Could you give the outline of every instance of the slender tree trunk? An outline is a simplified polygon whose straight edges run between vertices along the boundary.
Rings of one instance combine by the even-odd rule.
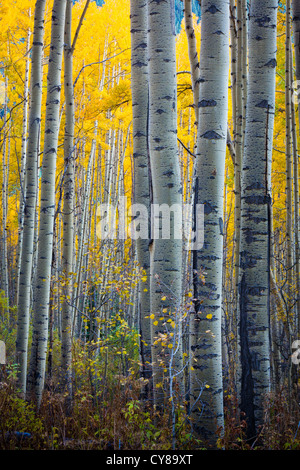
[[[48,335],[48,321],[50,290],[52,253],[55,209],[55,183],[56,163],[59,128],[60,95],[61,89],[61,73],[64,39],[66,0],[54,0],[52,15],[51,44],[50,50],[47,83],[47,93],[44,148],[42,166],[40,215],[36,280],[36,296],[34,302],[33,337],[29,378],[30,390],[39,408],[41,402],[44,385]]]
[[[236,99],[237,77],[237,28],[236,9],[235,0],[230,0],[230,51],[231,63],[230,78],[232,105],[232,118],[233,140],[235,144],[237,123],[236,122]]]
[[[19,169],[20,175],[20,188],[19,218],[17,251],[16,256],[16,264],[17,268],[16,275],[16,281],[15,300],[17,303],[20,271],[21,256],[21,252],[23,235],[23,222],[24,218],[25,198],[25,170],[26,164],[27,142],[28,118],[29,89],[29,59],[26,57],[25,73],[24,84],[24,93],[23,114],[22,133],[21,156],[21,161]],[[27,34],[26,51],[26,56],[29,54],[30,46],[31,30],[29,29]]]
[[[263,408],[265,394],[270,390],[270,314],[269,310],[270,292],[270,206],[271,202],[270,179],[275,101],[276,37],[276,26],[278,2],[274,0],[259,1],[252,0],[249,21],[249,48],[248,59],[249,63],[246,124],[244,153],[242,166],[241,205],[240,290],[240,340],[242,371],[241,394],[241,409],[247,416],[249,438],[253,437],[257,430],[257,426],[263,422]]]
[[[30,100],[30,108],[28,128],[28,140],[25,170],[25,186],[24,190],[25,196],[23,231],[20,259],[20,270],[17,303],[18,307],[18,319],[16,348],[17,354],[17,361],[20,367],[19,386],[25,397],[26,387],[28,344],[29,324],[31,301],[31,289],[34,243],[37,188],[38,184],[37,173],[41,118],[42,82],[43,78],[42,63],[44,32],[44,17],[46,0],[37,0],[35,10],[34,26],[32,48],[32,58],[30,84],[31,89]]]
[[[299,228],[299,177],[298,160],[294,158],[294,195],[295,201],[294,205],[295,219],[295,248],[296,270],[297,301],[297,316],[298,314],[297,323],[297,333],[300,334],[300,263],[300,251]],[[300,88],[300,0],[293,0],[292,3],[293,36],[294,41],[295,63],[295,75],[298,82],[297,85],[298,91],[297,95],[298,111],[298,118],[300,123],[300,114],[299,110],[300,100],[300,96],[299,92]],[[300,126],[299,128],[299,134],[300,132]]]
[[[80,235],[78,242],[76,265],[75,273],[76,271],[76,290],[74,290],[73,300],[72,329],[72,336],[76,331],[79,335],[80,329],[80,322],[78,322],[78,315],[83,305],[81,294],[82,276],[84,269],[84,250],[87,231],[88,209],[91,190],[91,182],[92,172],[95,156],[96,148],[97,122],[95,124],[95,138],[92,142],[89,160],[86,172],[86,177],[84,187],[84,191],[82,215],[82,219],[80,228],[78,231]]]
[[[181,299],[182,239],[176,228],[177,211],[182,209],[182,190],[177,145],[176,63],[175,58],[175,13],[173,0],[168,0],[164,2],[155,2],[148,0],[148,22],[149,72],[149,142],[153,198],[153,202],[158,209],[163,203],[167,211],[171,212],[166,217],[170,222],[170,233],[163,238],[162,230],[157,234],[152,233],[152,239],[150,245],[150,292],[152,331],[152,354],[154,386],[154,404],[162,406],[164,399],[175,398],[169,395],[174,384],[173,377],[182,370],[181,338],[180,327],[178,320]],[[153,215],[152,221],[163,224],[167,221],[158,213]],[[175,214],[171,211],[175,204]],[[173,321],[172,328],[168,320]],[[173,333],[172,340],[168,333]],[[169,382],[170,372],[172,378]]]
[[[224,180],[227,128],[229,56],[229,1],[217,0],[213,4],[208,0],[202,0],[201,34],[199,120],[197,143],[197,153],[195,185],[195,203],[204,205],[204,245],[202,249],[194,253],[194,280],[195,314],[190,318],[191,332],[191,348],[197,362],[193,364],[195,371],[191,376],[191,410],[196,434],[209,441],[215,447],[217,428],[223,426],[222,342],[221,337],[221,325],[223,245],[223,214]]]
[[[7,231],[8,195],[8,180],[9,176],[8,169],[9,149],[10,129],[11,123],[9,119],[7,124],[6,122],[7,118],[8,104],[8,79],[6,76],[5,81],[4,116],[4,123],[6,123],[4,128],[3,143],[2,166],[2,232],[1,260],[2,262],[1,267],[2,271],[1,274],[2,288],[9,307],[10,300],[9,297],[9,283],[8,264],[7,241]]]
[[[71,38],[72,24],[72,0],[68,0],[67,3],[66,13],[64,51],[64,81],[66,118],[65,123],[64,150],[64,169],[63,192],[63,248],[62,255],[63,295],[63,301],[61,307],[61,330],[62,334],[61,361],[63,379],[65,388],[68,393],[68,405],[72,394],[72,384],[71,380],[72,374],[72,308],[71,304],[72,284],[73,260],[74,216],[74,129],[75,121],[74,112],[73,73],[73,54]]]
[[[291,20],[290,11],[291,9],[290,0],[287,0],[286,5],[286,30],[285,53],[285,101],[286,123],[286,194],[286,268],[287,290],[287,303],[289,312],[290,312],[292,303],[293,265],[293,251],[292,247],[293,239],[293,208],[292,204],[293,196],[292,181],[293,183],[292,166],[292,131],[291,96],[291,73],[290,69],[291,43]]]
[[[235,209],[234,207],[234,241],[235,263],[234,269],[235,317],[235,334],[236,340],[235,344],[237,361],[235,382],[237,393],[240,394],[240,378],[241,372],[240,368],[239,331],[237,326],[239,317],[239,291],[240,269],[239,265],[240,247],[241,219],[241,176],[243,153],[244,143],[245,123],[247,83],[247,0],[238,0],[236,10],[236,91],[235,110],[234,108],[236,128],[235,141],[234,178]]]
[[[142,204],[146,210],[146,215],[141,208],[138,218],[141,224],[149,224],[150,206],[150,170],[148,150],[148,126],[149,104],[148,97],[149,93],[147,43],[147,3],[143,0],[131,0],[131,35],[132,39],[131,74],[132,105],[133,117],[133,155],[134,163],[133,190],[134,194],[133,199],[135,204]],[[136,241],[137,253],[137,259],[144,272],[139,291],[139,303],[140,331],[141,337],[140,344],[142,364],[142,376],[148,380],[151,376],[151,333],[149,315],[150,317],[150,264],[149,241],[149,228],[147,238],[142,238],[142,234]]]
[[[238,297],[237,294],[239,278],[239,257],[240,237],[241,197],[241,169],[242,161],[243,129],[243,82],[242,78],[243,60],[243,34],[242,11],[242,1],[237,1],[236,16],[236,31],[237,35],[236,40],[237,44],[236,67],[236,106],[233,111],[235,114],[236,132],[235,137],[235,158],[234,181],[235,206],[234,217],[234,232],[235,238],[234,242],[235,256],[235,282],[236,298]]]
[[[192,84],[194,103],[193,107],[195,112],[196,124],[198,124],[198,113],[199,93],[200,77],[199,62],[198,57],[196,40],[195,33],[193,25],[192,0],[184,0],[184,12],[185,28],[188,40],[188,51],[190,64],[191,68]]]

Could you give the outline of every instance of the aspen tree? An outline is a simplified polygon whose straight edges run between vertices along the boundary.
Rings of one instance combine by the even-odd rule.
[[[143,0],[131,0],[130,6],[131,28],[131,79],[132,107],[133,119],[132,123],[133,135],[133,158],[134,164],[133,187],[133,197],[134,203],[143,205],[148,211],[145,215],[142,210],[139,214],[132,214],[132,217],[138,217],[140,224],[145,224],[149,226],[150,204],[150,166],[148,150],[148,124],[149,104],[148,99],[149,91],[148,82],[147,27],[147,3]],[[144,272],[142,280],[140,284],[139,299],[139,306],[140,328],[141,339],[140,343],[142,364],[142,376],[147,379],[151,377],[151,345],[150,314],[150,264],[149,241],[150,226],[147,238],[142,238],[143,233],[136,241],[138,261]]]
[[[95,126],[95,137],[92,141],[90,154],[86,173],[86,177],[84,185],[84,190],[82,214],[82,219],[79,231],[79,236],[77,253],[76,266],[75,270],[76,274],[76,288],[73,292],[73,296],[72,335],[75,333],[77,327],[78,336],[80,331],[80,322],[78,322],[78,313],[80,310],[80,303],[81,299],[80,292],[82,280],[82,275],[84,264],[84,246],[87,234],[88,208],[91,191],[91,186],[92,170],[94,162],[96,149],[96,140],[98,123],[96,121]]]
[[[199,92],[199,80],[200,76],[199,69],[199,62],[198,57],[196,40],[195,33],[193,25],[192,0],[184,0],[184,12],[185,28],[188,40],[188,49],[189,59],[191,67],[192,85],[194,104],[193,108],[195,113],[196,123],[198,123],[198,114]]]
[[[8,264],[7,241],[7,225],[8,203],[8,181],[9,175],[8,171],[9,165],[8,161],[9,159],[9,144],[11,124],[11,119],[7,120],[8,106],[8,77],[5,77],[5,85],[4,108],[3,116],[4,124],[2,151],[2,180],[1,184],[2,190],[2,236],[1,259],[1,286],[4,292],[5,297],[7,300],[9,306],[9,283]]]
[[[244,152],[242,165],[241,202],[240,291],[240,337],[241,359],[241,410],[246,414],[249,437],[254,436],[263,419],[263,407],[264,397],[270,386],[270,314],[269,309],[270,277],[270,206],[271,202],[270,187],[270,178],[275,101],[276,37],[276,25],[278,2],[274,0],[267,0],[263,2],[252,0],[249,18],[247,107]]]
[[[286,257],[286,275],[286,303],[287,307],[286,314],[286,329],[288,348],[291,350],[292,335],[291,314],[293,310],[293,297],[292,299],[294,272],[293,239],[293,171],[293,153],[292,149],[294,144],[292,122],[292,99],[291,88],[292,90],[291,59],[292,52],[291,45],[291,2],[288,0],[286,2],[286,12],[285,16],[286,20],[285,43],[285,112],[286,116],[285,133],[285,146],[286,168],[286,189],[285,187],[286,199],[285,203],[286,211],[286,235],[285,239]],[[292,363],[290,360],[288,370],[288,380],[289,398],[291,395]]]
[[[30,62],[28,58],[26,57],[25,73],[24,84],[24,95],[23,112],[22,133],[21,156],[21,161],[19,170],[20,172],[20,193],[19,216],[18,239],[16,258],[17,271],[16,274],[16,285],[15,298],[17,302],[19,279],[20,271],[21,251],[23,231],[23,224],[25,201],[25,172],[26,158],[27,140],[28,118],[29,90],[29,66]],[[31,30],[29,29],[27,34],[26,49],[26,56],[29,54],[30,46]]]
[[[63,205],[63,237],[62,270],[64,287],[63,291],[64,295],[64,299],[62,303],[61,324],[62,339],[61,356],[62,373],[64,377],[64,384],[70,397],[72,393],[72,385],[71,381],[72,365],[72,310],[71,303],[72,279],[70,274],[73,270],[73,249],[74,227],[74,133],[75,117],[73,83],[73,51],[71,38],[72,24],[72,0],[67,0],[64,40],[64,79],[65,101],[65,114],[64,157],[63,196],[64,200]]]
[[[16,343],[17,361],[20,368],[20,372],[18,380],[21,391],[25,396],[26,390],[27,362],[28,348],[29,321],[31,301],[31,288],[34,242],[36,209],[38,153],[41,127],[41,116],[42,82],[43,77],[42,68],[43,45],[44,35],[44,17],[46,0],[37,0],[35,6],[34,25],[32,47],[30,86],[31,90],[30,97],[30,107],[28,125],[28,142],[26,152],[25,177],[24,195],[25,199],[22,242],[21,246],[19,283],[17,300],[18,312],[17,339]]]
[[[217,428],[223,426],[222,342],[221,335],[222,274],[223,256],[223,212],[224,180],[227,128],[229,56],[229,1],[214,1],[202,0],[200,67],[199,120],[197,139],[197,155],[195,175],[195,203],[204,205],[204,246],[194,254],[194,282],[195,314],[190,317],[191,347],[196,362],[192,363],[195,370],[191,375],[191,415],[194,421],[194,428],[197,435],[209,440],[214,447]]]
[[[51,37],[47,82],[47,94],[44,141],[44,148],[42,164],[40,207],[40,216],[37,260],[33,326],[33,339],[31,355],[29,380],[30,390],[39,408],[44,387],[48,334],[48,322],[50,291],[51,272],[55,207],[55,180],[59,127],[60,98],[61,88],[61,72],[63,52],[66,5],[66,0],[54,0],[52,12]]]
[[[293,211],[292,202],[293,196],[292,183],[293,179],[292,170],[292,117],[291,108],[292,102],[291,89],[292,85],[291,80],[290,66],[291,46],[291,18],[290,14],[291,7],[290,0],[287,0],[286,5],[286,30],[285,53],[285,100],[286,122],[286,257],[287,261],[286,268],[287,290],[287,299],[288,311],[290,312],[292,301],[293,266],[293,251],[292,247],[293,239]]]
[[[232,110],[235,115],[235,124],[236,128],[235,133],[235,152],[234,185],[235,202],[234,221],[234,233],[235,237],[234,241],[235,257],[235,283],[236,297],[239,277],[239,256],[240,234],[240,215],[241,210],[240,206],[241,196],[241,173],[242,155],[243,133],[243,83],[242,79],[243,53],[243,35],[242,12],[242,1],[237,1],[236,14],[236,82],[235,86],[236,90],[236,96],[235,109]]]
[[[294,201],[295,223],[295,249],[296,271],[297,300],[297,312],[298,318],[297,317],[298,326],[297,324],[298,334],[300,333],[300,294],[299,296],[300,288],[300,251],[299,228],[299,177],[298,160],[296,157],[294,160]],[[297,84],[297,93],[298,115],[298,119],[300,122],[300,111],[299,113],[300,96],[299,92],[300,88],[300,0],[292,0],[292,13],[293,35],[295,62],[295,73]],[[296,144],[296,154],[298,150]],[[300,127],[298,127],[300,133]]]
[[[293,313],[293,317],[287,318],[290,324],[291,332],[289,351],[292,349],[292,344],[293,336],[297,335],[299,324],[299,316],[300,298],[299,294],[300,280],[299,240],[299,181],[298,162],[297,145],[298,147],[295,108],[295,102],[293,94],[293,82],[294,78],[293,67],[293,57],[292,40],[291,1],[287,0],[286,9],[286,113],[290,111],[289,120],[290,138],[285,140],[291,144],[290,156],[286,151],[286,157],[291,156],[287,161],[286,192],[287,212],[289,208],[291,216],[287,215],[287,225],[290,229],[290,241],[287,234],[287,242],[289,246],[288,254],[290,255],[291,268],[287,267],[290,273],[287,273],[287,279],[291,281],[291,284],[288,283],[288,292],[289,298],[286,303],[291,306],[289,311]],[[297,371],[295,365],[291,360],[289,363],[289,378],[291,389],[290,398],[297,388]],[[288,127],[286,122],[286,132]]]
[[[240,228],[241,206],[241,170],[244,140],[247,80],[247,0],[241,0],[236,1],[230,0],[231,20],[231,75],[232,79],[231,83],[234,147],[235,152],[233,161],[234,165],[234,193],[235,197],[234,216],[234,285],[235,307],[233,314],[234,318],[235,354],[237,360],[239,355],[238,336],[238,321],[239,295],[238,291],[239,277]],[[237,389],[240,382],[238,377],[240,373],[237,361],[235,372],[236,376],[235,380]]]
[[[291,76],[290,81],[291,86],[290,90],[291,98],[291,116],[292,138],[293,168],[293,230],[294,252],[294,284],[296,293],[295,298],[296,302],[295,307],[295,312],[296,316],[295,323],[297,328],[299,327],[300,305],[300,254],[299,247],[300,249],[299,240],[299,175],[298,152],[298,142],[297,135],[296,114],[292,87],[294,74],[293,73],[293,54],[291,48],[290,59],[290,66],[289,68]]]
[[[149,139],[150,161],[152,179],[153,203],[160,207],[163,203],[170,211],[170,233],[164,238],[160,227],[158,236],[153,236],[150,245],[150,289],[152,352],[154,395],[154,401],[155,405],[161,406],[165,396],[174,399],[168,395],[169,389],[164,387],[164,379],[169,377],[170,370],[173,377],[182,370],[181,340],[179,331],[175,342],[164,341],[167,325],[171,327],[168,320],[173,320],[174,327],[179,328],[181,323],[176,321],[180,313],[181,292],[182,284],[181,278],[182,264],[182,239],[176,228],[176,216],[178,222],[178,213],[172,213],[172,206],[182,208],[182,189],[177,144],[177,110],[176,87],[175,34],[175,13],[173,0],[168,0],[164,2],[148,0],[148,4],[149,90]],[[167,383],[169,388],[173,386],[173,378]],[[158,214],[160,224],[166,222]],[[157,220],[153,214],[153,220]]]
[[[232,110],[232,127],[233,139],[235,142],[236,130],[236,89],[237,87],[236,82],[237,76],[236,78],[237,72],[237,37],[236,14],[236,7],[235,0],[230,0],[230,61],[231,59],[230,66],[230,86],[231,90]]]

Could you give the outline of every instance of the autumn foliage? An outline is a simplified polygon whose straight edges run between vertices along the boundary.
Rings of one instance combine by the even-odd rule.
[[[64,86],[61,90],[60,121],[55,184],[56,196],[49,318],[49,333],[45,390],[40,410],[18,393],[18,365],[16,360],[17,304],[24,190],[26,178],[24,171],[28,125],[24,120],[29,110],[30,94],[31,47],[35,0],[7,0],[0,3],[0,115],[1,241],[0,340],[5,341],[7,361],[0,372],[0,449],[138,449],[207,449],[207,443],[194,436],[188,401],[180,392],[181,380],[188,385],[189,376],[198,365],[188,347],[188,337],[183,337],[183,377],[176,382],[173,396],[165,393],[163,410],[156,410],[149,399],[149,380],[142,375],[138,292],[146,287],[147,276],[138,262],[134,242],[128,239],[105,242],[98,237],[99,203],[105,201],[116,205],[122,196],[133,203],[134,169],[132,124],[130,1],[106,0],[101,8],[94,0],[90,2],[81,26],[73,53],[74,115],[74,269],[66,276],[62,269],[63,229],[63,189],[65,170],[64,141],[65,105]],[[255,440],[247,440],[247,419],[238,413],[237,334],[234,275],[234,200],[234,165],[229,147],[226,153],[223,232],[224,236],[222,323],[225,427],[218,430],[217,447],[233,450],[267,449],[282,450],[300,450],[299,370],[290,364],[291,345],[299,332],[296,306],[299,295],[296,270],[288,275],[286,226],[287,220],[286,200],[285,5],[284,1],[278,11],[276,97],[272,169],[272,277],[270,299],[272,340],[271,345],[272,391],[265,399],[265,419]],[[184,203],[190,203],[193,195],[193,179],[197,134],[186,32],[183,21],[176,39],[177,86],[177,141]],[[62,328],[61,319],[63,301],[72,306],[72,375],[73,397],[71,409],[60,372]],[[53,1],[47,0],[43,57],[43,87],[39,149],[36,227],[39,223],[40,192],[46,106],[47,74],[51,41],[51,18]],[[183,284],[182,318],[183,324],[194,307],[192,259],[187,255]],[[149,320],[166,321],[168,334],[154,338],[154,345],[161,344],[171,350],[176,327],[173,317],[157,320],[149,314]],[[80,0],[73,4],[72,31],[76,32],[86,1]],[[233,142],[232,84],[230,80],[228,122]],[[32,290],[34,294],[38,239],[36,234],[34,244]],[[201,25],[194,16],[196,40],[199,46]],[[31,316],[29,331],[29,353],[33,334]],[[295,123],[295,136],[299,133],[298,118]],[[177,416],[173,429],[170,416]],[[161,298],[169,293],[166,287]],[[65,290],[70,282],[71,292]],[[298,117],[298,104],[294,106]],[[205,272],[201,278],[205,284]]]

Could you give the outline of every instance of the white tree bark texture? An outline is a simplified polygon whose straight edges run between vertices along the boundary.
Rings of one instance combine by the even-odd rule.
[[[191,373],[190,381],[191,407],[195,433],[210,442],[214,447],[217,428],[224,426],[223,417],[222,350],[221,325],[223,242],[223,214],[224,180],[227,130],[229,55],[229,1],[214,1],[202,0],[201,32],[199,107],[199,119],[197,141],[197,155],[195,177],[195,203],[204,205],[204,247],[194,253],[193,269],[194,281],[195,312],[190,319],[190,340],[192,353],[196,362],[191,362],[195,371]]]
[[[276,38],[276,25],[278,2],[274,0],[259,1],[252,0],[249,19],[248,80],[247,107],[244,149],[241,182],[241,229],[240,264],[241,274],[239,290],[240,296],[240,345],[242,369],[241,380],[241,410],[246,414],[248,425],[248,435],[253,436],[263,418],[263,400],[270,387],[270,326],[269,303],[270,281],[270,206],[271,202],[270,187],[270,178],[275,102]]]
[[[59,120],[61,85],[61,76],[64,39],[65,16],[67,0],[54,0],[52,15],[51,40],[47,81],[47,92],[44,147],[42,165],[40,208],[40,218],[38,244],[38,259],[37,264],[33,324],[33,339],[31,355],[29,381],[31,390],[39,408],[41,401],[45,378],[46,357],[47,351],[49,305],[53,239],[55,208],[55,181],[57,152],[59,128]]]
[[[133,199],[135,204],[141,204],[147,208],[146,220],[145,223],[149,225],[150,205],[150,168],[148,142],[149,94],[148,59],[147,34],[148,25],[147,4],[144,0],[131,0],[131,36],[132,40],[131,71],[132,106],[133,118],[133,152],[134,168]],[[150,232],[149,230],[149,237],[145,239],[140,238],[136,241],[138,262],[145,272],[146,277],[146,281],[140,283],[139,296],[139,307],[140,329],[141,338],[140,342],[142,365],[142,376],[149,380],[152,374],[151,365],[151,342],[150,313],[150,254],[149,250]],[[144,216],[142,211],[139,216],[139,221]]]
[[[150,161],[152,180],[153,204],[165,204],[170,208],[175,204],[182,206],[182,189],[177,144],[177,115],[175,32],[175,12],[173,0],[148,0],[148,12],[149,82],[149,139]],[[163,337],[167,332],[168,319],[176,320],[180,310],[182,284],[181,280],[182,264],[182,240],[176,237],[174,226],[175,213],[171,212],[171,226],[170,237],[164,239],[160,230],[160,238],[151,240],[150,247],[150,279],[151,313],[154,317],[151,330],[152,338],[152,350],[154,401],[155,405],[162,405],[164,399],[170,398],[170,391],[169,387],[173,388],[173,378],[182,368],[182,357],[180,323],[175,321],[176,327],[172,333],[176,334],[173,338],[174,342],[172,350],[164,345]],[[181,377],[179,381],[181,387],[183,381]],[[166,388],[160,385],[166,383]],[[170,338],[166,341],[170,344]],[[171,382],[168,380],[171,374]]]
[[[28,140],[26,156],[25,173],[25,184],[24,191],[25,199],[23,231],[20,260],[20,270],[17,302],[18,308],[18,318],[16,347],[17,353],[17,360],[20,369],[20,373],[18,378],[19,386],[23,394],[26,394],[27,365],[29,324],[29,317],[31,302],[31,287],[34,245],[36,202],[37,189],[38,153],[41,128],[41,116],[42,82],[43,78],[42,65],[44,34],[44,17],[46,0],[37,0],[35,7],[34,26],[32,46],[30,87],[31,87],[29,120],[28,127]]]

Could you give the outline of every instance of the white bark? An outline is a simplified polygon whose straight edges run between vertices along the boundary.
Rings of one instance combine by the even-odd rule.
[[[191,413],[193,417],[195,433],[215,444],[217,427],[223,426],[222,346],[221,333],[221,325],[223,245],[223,203],[227,126],[229,57],[229,1],[216,0],[212,3],[208,0],[202,0],[201,34],[199,117],[197,141],[197,156],[195,176],[195,203],[204,205],[204,247],[194,254],[194,280],[195,314],[190,317],[191,347],[196,360],[193,364],[195,372],[191,374]]]
[[[47,93],[44,148],[42,166],[41,189],[40,216],[38,247],[35,297],[34,302],[33,337],[29,382],[38,407],[40,406],[44,385],[48,335],[48,322],[52,255],[55,206],[55,183],[57,148],[58,144],[61,78],[61,73],[64,39],[65,14],[66,10],[66,0],[55,0],[53,5],[52,18],[51,40],[47,82]]]
[[[294,200],[295,222],[295,248],[296,270],[297,301],[297,307],[298,335],[300,332],[300,258],[300,251],[299,228],[299,169],[298,160],[296,157],[294,160]],[[298,86],[298,92],[297,96],[298,100],[298,108],[299,110],[300,96],[299,92],[300,88],[300,0],[293,0],[292,3],[293,34],[294,41],[295,63],[295,70],[296,80],[299,81]],[[300,114],[298,110],[298,118],[300,122]]]
[[[290,11],[291,9],[290,0],[287,0],[286,5],[286,30],[285,53],[285,59],[286,63],[285,70],[285,101],[286,123],[286,134],[285,138],[286,142],[286,268],[287,290],[287,302],[290,311],[292,302],[293,265],[293,250],[292,246],[293,240],[293,211],[292,202],[293,196],[292,183],[293,179],[292,170],[292,114],[291,89],[292,85],[291,80],[290,66],[291,44],[291,22]]]
[[[64,378],[64,384],[70,398],[72,394],[72,385],[71,381],[72,367],[72,309],[71,304],[72,282],[73,262],[74,226],[74,133],[75,117],[73,85],[73,53],[71,41],[72,5],[72,1],[68,0],[66,11],[64,58],[64,80],[66,116],[64,144],[64,174],[63,189],[64,193],[63,198],[63,239],[62,268],[64,287],[63,291],[64,299],[62,303],[61,320],[62,341],[61,352],[61,359],[62,371]]]
[[[3,118],[4,122],[3,142],[2,147],[2,195],[2,235],[1,258],[1,279],[2,283],[1,286],[4,292],[5,297],[7,300],[9,306],[9,285],[8,264],[7,241],[7,225],[8,203],[8,181],[9,175],[8,171],[9,165],[9,150],[10,130],[11,124],[9,119],[7,124],[8,98],[8,79],[9,78],[5,77],[5,87],[4,110],[4,114]]]
[[[17,361],[20,367],[19,386],[25,396],[26,390],[27,361],[28,347],[29,317],[31,302],[31,288],[33,257],[35,226],[36,196],[37,194],[37,176],[38,154],[40,134],[41,118],[42,82],[43,76],[42,67],[42,63],[44,32],[44,17],[46,0],[37,0],[35,10],[34,26],[32,48],[32,58],[30,84],[31,89],[30,100],[30,108],[28,128],[28,140],[25,170],[25,202],[23,228],[22,245],[20,257],[20,270],[17,303],[18,307],[18,322],[16,347],[17,355]]]
[[[150,205],[150,174],[148,148],[148,115],[149,111],[148,90],[147,22],[147,3],[143,0],[131,0],[131,32],[132,44],[131,67],[131,82],[133,119],[132,123],[133,131],[133,151],[134,167],[133,196],[135,204],[141,204],[147,208],[148,213],[147,220],[140,223],[149,223]],[[139,298],[140,331],[141,337],[140,345],[142,364],[142,376],[148,380],[151,376],[151,337],[150,322],[149,318],[150,314],[150,266],[149,237],[145,239],[140,238],[136,240],[138,262],[145,272],[146,281],[140,283]],[[143,217],[143,213],[139,213],[139,221]]]
[[[270,381],[269,300],[270,282],[269,278],[270,266],[270,206],[271,202],[270,187],[270,178],[275,100],[276,38],[276,27],[278,2],[274,0],[259,1],[252,0],[249,21],[249,48],[248,59],[249,63],[246,123],[244,153],[242,168],[241,230],[240,263],[241,274],[240,287],[240,341],[242,366],[241,401],[241,408],[247,415],[249,436],[255,434],[257,425],[262,423],[264,395],[269,391]]]
[[[23,233],[23,225],[25,202],[25,171],[26,161],[27,141],[28,119],[29,88],[29,60],[27,56],[29,54],[30,46],[31,31],[29,28],[27,35],[26,50],[26,63],[25,67],[24,88],[23,118],[22,129],[21,159],[20,168],[19,166],[20,176],[20,181],[19,212],[18,240],[16,258],[17,271],[16,274],[16,302],[18,295],[19,278],[20,272],[21,252]]]
[[[188,40],[188,49],[189,59],[191,67],[192,85],[193,94],[194,102],[194,109],[196,121],[196,124],[198,124],[198,114],[199,92],[199,80],[200,76],[199,65],[196,40],[195,33],[193,25],[192,0],[184,0],[184,13],[185,27]]]
[[[153,203],[158,205],[165,204],[170,208],[175,204],[182,205],[182,190],[177,145],[176,73],[174,0],[168,0],[164,2],[148,0],[149,34],[148,38],[149,56],[149,142],[153,197]],[[152,359],[153,363],[154,403],[161,406],[164,398],[173,384],[167,381],[167,390],[164,386],[164,378],[169,375],[170,368],[173,376],[182,369],[182,360],[178,330],[177,341],[173,346],[173,353],[167,352],[171,350],[167,346],[163,346],[161,341],[155,344],[160,334],[166,334],[166,324],[171,310],[173,320],[180,310],[181,295],[182,249],[182,239],[176,239],[177,234],[173,226],[169,238],[163,240],[161,230],[159,239],[153,239],[150,245],[150,290],[151,314],[155,316],[152,322]],[[171,211],[171,227],[175,218]],[[172,356],[178,348],[176,359]]]

